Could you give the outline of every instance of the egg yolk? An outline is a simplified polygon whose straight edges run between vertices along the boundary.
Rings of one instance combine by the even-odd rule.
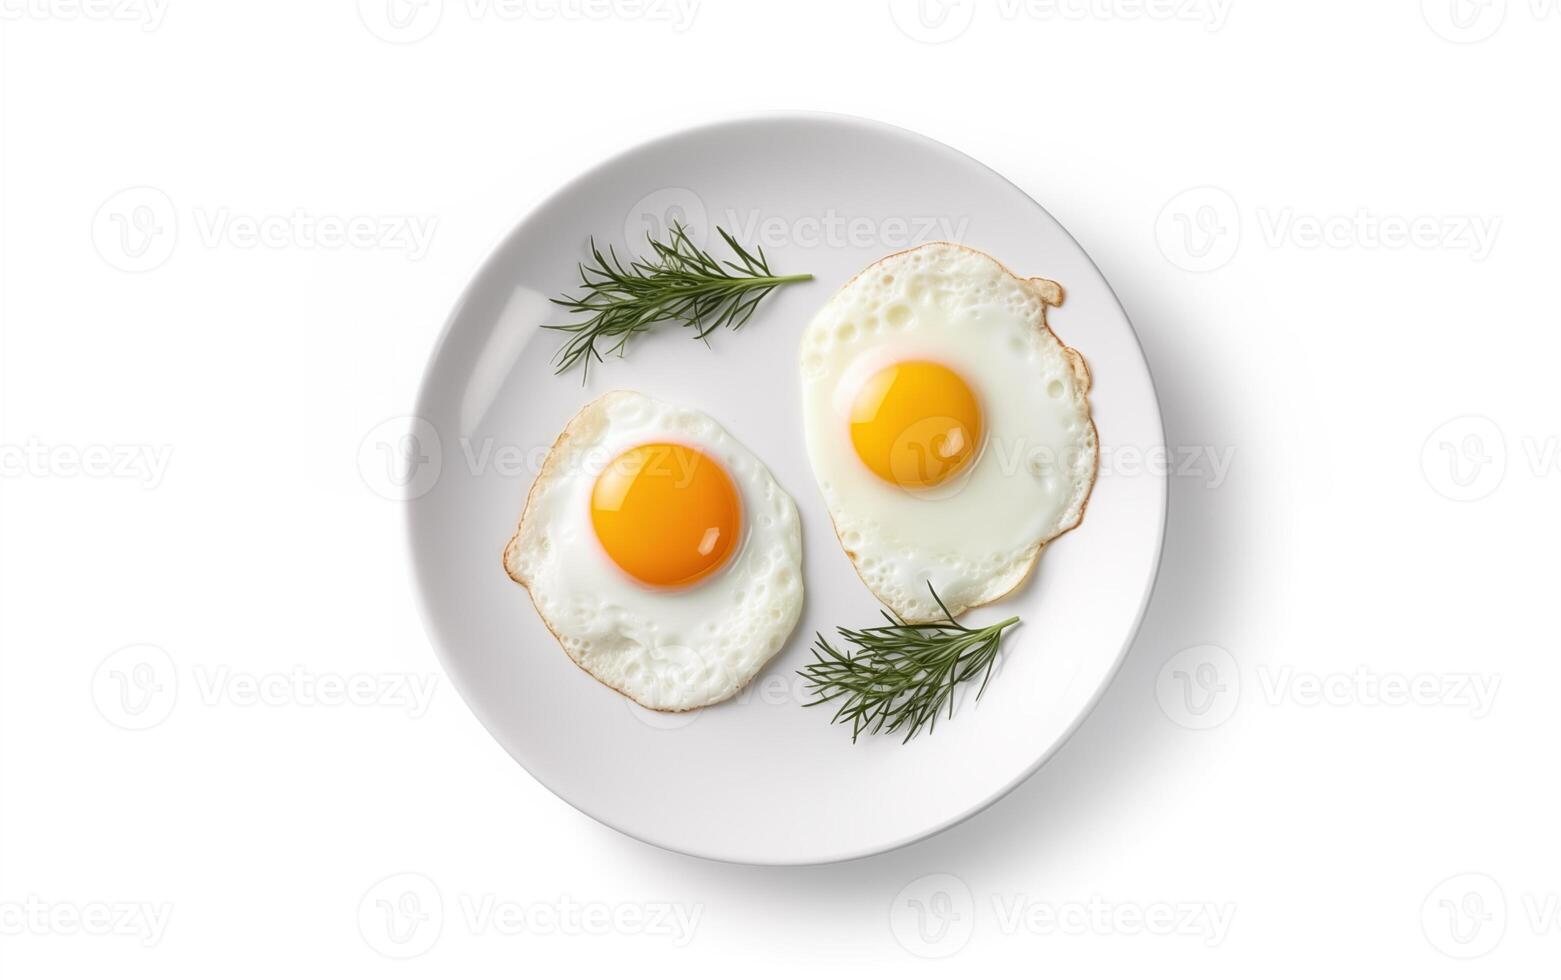
[[[639,583],[656,588],[676,588],[695,584],[718,570],[734,553],[741,527],[740,499],[734,482],[722,466],[695,448],[669,443],[649,443],[632,448],[616,457],[596,479],[591,500],[591,514],[594,531],[610,559]]]
[[[903,489],[931,488],[955,476],[973,460],[982,436],[982,419],[979,405],[971,388],[958,374],[941,364],[925,361],[907,361],[888,366],[871,375],[859,389],[852,404],[850,421],[852,442],[860,459],[876,476]]]

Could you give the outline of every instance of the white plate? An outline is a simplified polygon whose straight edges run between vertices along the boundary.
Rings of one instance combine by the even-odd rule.
[[[426,459],[407,486],[412,551],[428,628],[456,686],[491,733],[535,778],[582,811],[635,838],[689,854],[749,864],[808,864],[860,857],[914,841],[967,818],[1011,790],[1056,750],[1099,698],[1133,637],[1153,584],[1162,538],[1166,496],[1161,419],[1147,366],[1132,328],[1098,269],[1060,224],[1020,190],[978,162],[925,137],[878,123],[827,115],[787,114],[722,123],[672,135],[626,152],[572,182],[528,215],[483,265],[457,304],[429,365],[417,408],[416,454]],[[965,697],[954,719],[904,745],[897,736],[852,740],[823,707],[801,708],[795,670],[807,662],[813,632],[872,623],[879,610],[836,542],[803,449],[796,362],[800,330],[832,291],[869,262],[913,243],[950,238],[989,252],[1021,275],[1042,275],[1064,284],[1067,302],[1050,316],[1056,333],[1086,357],[1095,381],[1091,401],[1102,444],[1102,470],[1082,525],[1047,548],[1030,583],[1003,602],[965,614],[972,625],[1018,613],[1024,622],[1006,637],[999,671],[980,703]],[[542,455],[568,419],[590,398],[618,386],[689,404],[711,414],[764,461],[799,506],[803,522],[807,602],[793,639],[750,686],[731,701],[683,716],[642,710],[582,672],[558,647],[499,560]],[[707,350],[675,326],[636,341],[628,358],[595,367],[588,386],[549,367],[559,336],[537,325],[560,320],[545,298],[573,288],[588,234],[622,249],[673,218],[702,233],[723,225],[748,245],[762,244],[776,273],[812,272],[816,280],[774,293],[741,332],[714,334]]]

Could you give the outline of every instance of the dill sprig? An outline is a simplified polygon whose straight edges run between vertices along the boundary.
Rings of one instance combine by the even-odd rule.
[[[806,679],[808,692],[815,697],[806,706],[841,700],[831,723],[851,722],[853,743],[861,734],[894,733],[903,729],[906,743],[925,727],[930,734],[945,704],[949,718],[954,713],[953,689],[980,674],[979,700],[990,678],[1003,631],[1019,622],[1018,616],[975,630],[957,622],[928,582],[928,587],[945,617],[941,621],[912,625],[884,610],[886,625],[860,630],[836,629],[844,641],[857,649],[842,654],[818,633],[814,651],[817,661],[799,671]]]
[[[811,279],[811,274],[773,276],[761,247],[755,255],[744,248],[724,229],[716,228],[738,261],[720,261],[693,243],[683,224],[672,223],[666,242],[646,234],[653,253],[649,258],[622,261],[610,246],[605,256],[592,238],[590,245],[591,263],[579,265],[581,296],[564,295],[551,301],[587,318],[577,323],[544,326],[571,334],[554,359],[559,374],[579,365],[588,373],[591,360],[602,361],[601,342],[607,351],[621,356],[630,339],[659,322],[672,321],[693,327],[698,340],[723,327],[739,328],[748,320],[761,300],[780,285]]]

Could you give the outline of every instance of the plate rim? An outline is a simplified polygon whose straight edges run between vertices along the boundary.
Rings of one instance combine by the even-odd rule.
[[[496,732],[483,708],[466,695],[466,675],[440,638],[416,545],[416,497],[402,502],[402,542],[410,569],[417,610],[427,639],[457,693],[488,734],[535,783],[578,812],[628,838],[677,855],[724,864],[751,867],[816,867],[860,860],[897,851],[946,832],[994,806],[1028,780],[1067,745],[1115,681],[1138,636],[1159,581],[1170,505],[1168,475],[1157,474],[1159,503],[1153,565],[1123,644],[1084,704],[1057,739],[1026,768],[1001,787],[953,817],[891,842],[811,859],[787,860],[756,860],[688,850],[627,829],[574,803],[532,772]],[[1140,335],[1110,280],[1071,231],[1023,188],[979,159],[951,145],[913,129],[869,117],[831,111],[792,109],[727,114],[625,145],[534,201],[486,252],[455,299],[427,355],[414,395],[412,419],[424,419],[431,393],[435,368],[461,314],[477,288],[535,215],[627,157],[696,134],[740,125],[795,121],[844,123],[907,138],[964,160],[1012,188],[1051,220],[1097,273],[1127,325],[1147,377],[1155,411],[1160,447],[1165,447],[1164,411],[1152,367]]]

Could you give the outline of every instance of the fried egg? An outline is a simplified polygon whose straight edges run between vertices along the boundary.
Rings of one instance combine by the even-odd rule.
[[[598,680],[648,708],[677,712],[720,702],[738,692],[784,644],[799,616],[803,600],[800,524],[796,507],[758,458],[707,415],[629,391],[613,391],[586,405],[567,425],[550,450],[529,493],[518,529],[504,550],[504,567],[526,589],[545,624],[571,659]]]
[[[943,619],[928,584],[953,614],[999,599],[1023,583],[1046,543],[1080,523],[1097,470],[1097,437],[1087,398],[1091,380],[1081,354],[1063,344],[1047,326],[1046,310],[1062,302],[1062,287],[1048,280],[1018,278],[990,256],[969,248],[940,241],[888,256],[861,272],[830,299],[804,331],[800,353],[803,415],[807,452],[837,535],[860,576],[882,603],[910,623]]]

